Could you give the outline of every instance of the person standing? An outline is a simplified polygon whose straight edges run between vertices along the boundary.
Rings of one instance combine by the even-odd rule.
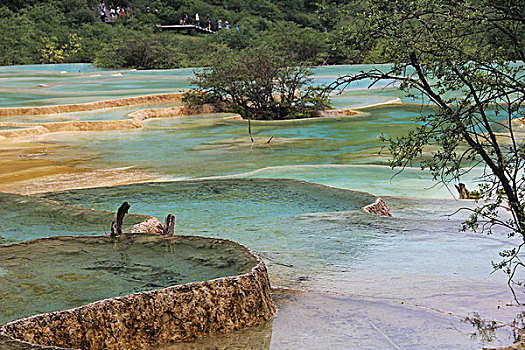
[[[207,21],[207,27],[208,31],[211,31],[211,23],[210,16],[207,16],[206,23]]]
[[[200,27],[200,18],[198,13],[196,13],[195,16],[195,25],[198,27]]]
[[[105,23],[106,21],[106,10],[105,3],[101,3],[100,10],[100,17],[101,21]]]

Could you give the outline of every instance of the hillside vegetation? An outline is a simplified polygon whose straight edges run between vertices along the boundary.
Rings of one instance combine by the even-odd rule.
[[[361,44],[348,46],[343,50],[337,47],[340,40],[337,29],[352,19],[351,11],[343,15],[337,13],[336,7],[311,0],[232,0],[228,1],[210,0],[146,0],[114,1],[114,6],[131,7],[134,16],[124,16],[111,25],[100,20],[100,1],[86,0],[42,0],[38,1],[4,0],[0,6],[0,65],[72,62],[92,62],[102,67],[165,68],[175,68],[205,65],[216,58],[217,53],[226,48],[236,51],[264,43],[277,51],[284,51],[297,62],[308,62],[314,64],[330,64],[353,63],[376,61],[378,56],[373,45],[365,49]],[[205,26],[206,19],[209,15],[214,28],[217,19],[231,22],[231,30],[224,29],[213,35],[198,34],[193,36],[160,31],[155,24],[177,24],[186,12],[190,25],[194,23],[194,13],[200,13],[201,25]],[[148,6],[151,13],[145,13]]]
[[[193,67],[204,66],[219,58],[219,53],[228,50],[239,52],[247,48],[264,45],[271,48],[276,54],[285,53],[290,63],[319,65],[327,64],[374,63],[391,62],[387,52],[395,48],[393,42],[379,33],[370,32],[370,28],[380,28],[384,23],[370,23],[371,17],[367,14],[375,2],[366,0],[185,0],[114,0],[113,5],[132,9],[133,16],[123,16],[113,23],[103,23],[100,19],[100,0],[3,0],[0,5],[0,65],[55,63],[93,62],[98,66],[112,68],[124,67],[141,69]],[[162,32],[155,24],[176,24],[187,13],[190,24],[195,24],[194,13],[199,13],[202,26],[207,26],[206,20],[209,15],[214,31],[216,20],[229,21],[231,30],[222,29],[213,35],[200,34],[193,35]],[[510,45],[506,39],[479,31],[478,35],[497,51]],[[398,18],[399,7],[394,6],[399,0],[383,6],[388,18]],[[401,19],[409,29],[415,19]],[[497,0],[504,5],[508,2],[522,2],[522,0]],[[457,42],[469,49],[469,42]],[[471,0],[475,6],[483,0]],[[463,5],[450,3],[460,10]],[[470,50],[475,52],[476,47],[470,44]],[[112,1],[106,0],[108,9]]]

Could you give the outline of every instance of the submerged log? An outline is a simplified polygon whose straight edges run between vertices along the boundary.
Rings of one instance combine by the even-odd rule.
[[[156,218],[153,217],[145,221],[135,225],[131,228],[131,233],[147,233],[152,234],[174,236],[175,234],[175,221],[176,219],[174,215],[168,214],[165,219],[164,225]]]

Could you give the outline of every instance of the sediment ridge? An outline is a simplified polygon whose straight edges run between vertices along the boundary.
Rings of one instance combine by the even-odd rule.
[[[170,94],[162,94],[123,98],[111,100],[75,104],[51,106],[27,107],[18,107],[0,108],[0,117],[11,116],[19,116],[40,115],[89,111],[100,109],[119,107],[143,104],[149,104],[167,102],[181,102],[181,101],[185,93],[174,93]]]
[[[17,129],[0,130],[0,139],[4,139],[34,136],[50,133],[59,132],[105,131],[110,130],[135,129],[144,127],[143,121],[154,118],[160,118],[207,113],[212,113],[215,109],[210,105],[206,105],[199,108],[190,108],[183,106],[141,110],[133,112],[127,116],[131,119],[119,120],[85,121],[69,121],[61,122],[39,123],[0,122],[0,127],[12,127]]]

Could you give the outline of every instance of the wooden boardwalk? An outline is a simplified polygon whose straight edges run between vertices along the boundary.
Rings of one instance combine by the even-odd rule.
[[[178,32],[181,31],[188,31],[186,32],[191,33],[198,32],[208,34],[213,34],[216,32],[209,29],[194,25],[157,25],[157,27],[163,30],[173,30]]]

